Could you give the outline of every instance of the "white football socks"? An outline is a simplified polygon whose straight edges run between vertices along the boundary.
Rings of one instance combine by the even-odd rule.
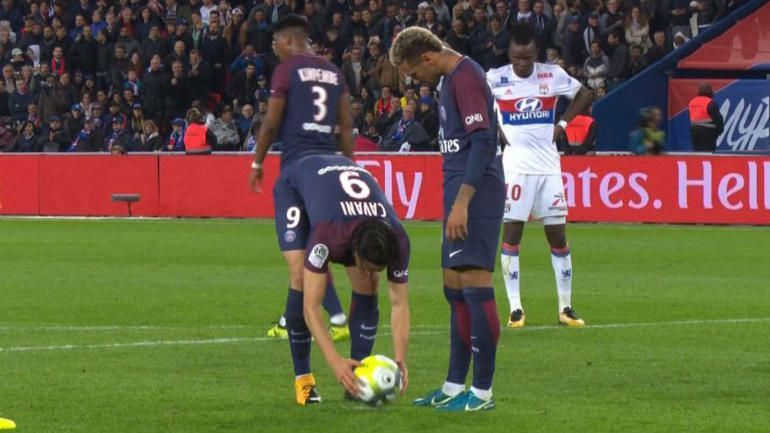
[[[279,320],[279,326],[283,328],[286,328],[287,325],[285,316],[283,315],[282,314]]]
[[[338,313],[338,314],[331,316],[329,320],[332,325],[337,326],[341,326],[345,325],[347,321],[347,316],[343,313]]]
[[[518,246],[512,247],[505,244],[501,256],[501,261],[503,277],[509,302],[511,313],[519,308],[523,310],[521,302],[520,294],[519,265]]]
[[[571,307],[572,270],[571,256],[569,248],[562,250],[552,250],[551,256],[558,296],[559,308],[560,314],[565,307]]]
[[[465,391],[465,384],[458,384],[449,382],[445,382],[441,389],[442,392],[446,395],[453,397]]]
[[[477,397],[483,400],[487,401],[491,399],[492,397],[492,389],[486,390],[481,390],[477,388],[473,387],[469,388],[473,394]]]

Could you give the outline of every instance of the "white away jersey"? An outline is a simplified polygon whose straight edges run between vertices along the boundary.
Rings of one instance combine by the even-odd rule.
[[[493,69],[487,72],[487,78],[496,101],[496,108],[500,126],[508,143],[504,150],[503,159],[504,171],[525,174],[561,174],[560,160],[556,146],[553,142],[556,103],[559,96],[564,96],[572,100],[581,88],[580,82],[570,76],[559,66],[539,63],[535,63],[533,73],[527,78],[520,78],[515,74],[511,65]]]

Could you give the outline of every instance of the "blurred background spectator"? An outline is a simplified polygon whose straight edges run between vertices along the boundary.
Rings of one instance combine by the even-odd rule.
[[[517,21],[528,21],[537,34],[538,60],[559,65],[593,89],[597,98],[648,67],[728,12],[725,0],[630,1],[626,0],[323,0],[53,0],[3,0],[0,12],[0,120],[0,151],[83,151],[87,149],[110,151],[182,151],[190,124],[183,120],[191,106],[197,108],[202,124],[216,137],[215,150],[246,150],[251,147],[265,111],[272,74],[278,62],[271,48],[273,26],[285,15],[293,11],[309,18],[312,50],[336,63],[353,96],[355,126],[360,136],[388,150],[398,150],[408,141],[411,151],[436,149],[437,121],[435,90],[399,73],[386,56],[392,40],[405,27],[416,25],[431,30],[451,47],[488,68],[506,65],[510,26]]]

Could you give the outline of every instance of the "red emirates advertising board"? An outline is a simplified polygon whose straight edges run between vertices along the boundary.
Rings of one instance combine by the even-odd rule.
[[[134,205],[134,215],[177,217],[256,217],[269,218],[273,216],[272,186],[278,173],[277,156],[268,157],[263,193],[255,194],[249,190],[247,180],[251,155],[239,154],[204,156],[158,155],[63,155],[62,156],[30,155],[0,155],[0,215],[53,215],[126,216],[128,208],[122,203],[111,203],[111,195],[117,193],[139,193],[142,199]],[[562,157],[563,177],[570,221],[745,224],[770,225],[770,157],[680,156],[641,157],[624,156]],[[364,154],[356,156],[357,163],[372,173],[402,219],[437,220],[442,218],[442,185],[441,156],[437,154]]]

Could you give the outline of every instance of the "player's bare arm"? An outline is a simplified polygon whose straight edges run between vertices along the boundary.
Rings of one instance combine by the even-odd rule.
[[[353,119],[350,107],[350,95],[346,92],[340,99],[338,121],[340,128],[340,135],[339,144],[340,150],[344,156],[353,159],[354,148],[354,144],[352,132],[353,126]]]
[[[353,395],[358,395],[358,388],[353,370],[359,363],[355,360],[343,358],[337,351],[325,327],[322,312],[322,302],[327,281],[327,273],[316,273],[305,269],[304,274],[304,315],[306,323],[312,335],[339,383],[349,392]]]
[[[468,208],[472,199],[475,194],[476,190],[474,186],[464,183],[460,188],[447,220],[447,239],[451,241],[458,239],[464,239],[467,235],[468,212]]]
[[[593,98],[590,90],[589,90],[583,85],[569,105],[561,120],[554,128],[554,132],[553,141],[555,142],[565,131],[564,126],[570,122],[576,116],[583,113],[586,113],[593,101]]]
[[[408,386],[407,354],[410,324],[410,313],[408,299],[408,291],[407,284],[402,284],[389,282],[388,286],[391,305],[391,324],[394,352],[394,360],[399,366],[402,372],[403,388],[402,392],[405,392]]]
[[[269,97],[267,112],[260,128],[255,153],[255,158],[249,178],[249,183],[252,190],[257,193],[261,192],[261,185],[264,172],[263,167],[263,163],[268,151],[276,136],[282,120],[285,103],[285,99],[280,97]]]

